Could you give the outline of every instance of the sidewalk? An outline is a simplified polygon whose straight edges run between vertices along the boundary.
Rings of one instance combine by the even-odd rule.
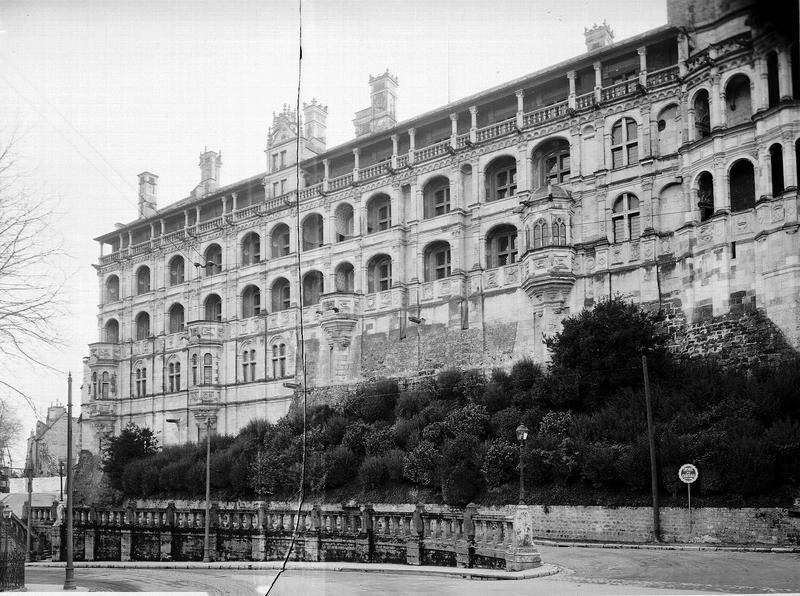
[[[794,547],[784,547],[733,545],[706,543],[699,544],[687,543],[618,543],[582,542],[576,541],[572,542],[545,540],[534,540],[536,546],[618,549],[666,550],[681,551],[719,551],[742,552],[788,553],[800,553],[800,546]]]
[[[461,577],[469,579],[498,580],[512,580],[529,579],[553,575],[559,572],[559,567],[545,563],[538,568],[514,572],[492,569],[474,569],[451,567],[419,566],[396,564],[333,562],[289,562],[286,566],[287,571],[303,570],[310,571],[345,572],[359,572]],[[74,562],[74,568],[139,569],[220,569],[243,570],[279,570],[283,561],[254,562],[240,561],[203,563],[204,562],[124,562],[114,561],[96,562]],[[26,564],[26,567],[64,567],[64,562],[36,562]]]

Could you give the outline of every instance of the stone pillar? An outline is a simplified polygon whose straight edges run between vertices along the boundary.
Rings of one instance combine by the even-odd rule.
[[[646,60],[647,48],[643,46],[636,49],[639,56],[639,65],[640,69],[639,76],[639,83],[644,87],[646,87],[647,79],[647,62]]]
[[[199,205],[195,207],[195,228],[200,222],[200,207]]]
[[[527,149],[527,145],[522,142],[518,148],[517,167],[517,193],[527,190],[531,190],[530,176],[532,167],[531,164],[531,156]]]
[[[121,537],[120,560],[123,561],[131,561],[132,534],[132,530],[128,529],[121,529]]]
[[[412,515],[412,521],[410,534],[407,538],[406,545],[406,563],[410,565],[421,565],[423,560],[424,538],[424,525],[422,516],[424,513],[424,505],[418,503]]]
[[[310,511],[311,526],[310,530],[306,530],[305,545],[306,560],[316,562],[323,560],[322,554],[321,533],[321,511],[319,505],[315,504]]]
[[[399,138],[396,133],[391,135],[392,145],[391,167],[395,170],[398,166],[397,160],[398,156],[398,146]]]
[[[567,72],[567,76],[569,83],[568,108],[575,110],[576,108],[576,71],[572,70]]]
[[[720,77],[717,69],[714,66],[711,70],[711,91],[709,99],[710,103],[710,110],[711,130],[717,129],[726,125],[725,106],[725,95],[720,86]]]
[[[232,211],[234,212],[238,209],[237,203],[238,193],[234,191],[231,195],[232,201]]]
[[[361,531],[356,539],[356,555],[360,561],[367,562],[371,562],[374,549],[374,539],[373,526],[374,510],[371,505],[367,504],[361,508]]]
[[[97,529],[97,513],[95,507],[91,507],[88,513],[88,523],[84,524],[82,529],[84,533],[84,561],[94,561],[95,559],[96,540],[98,535],[103,530]]]
[[[689,56],[689,48],[688,37],[684,32],[680,32],[677,37],[678,47],[678,74],[681,79],[685,77],[688,72],[686,61]]]
[[[514,533],[512,544],[506,553],[506,571],[518,571],[535,568],[541,566],[541,558],[533,541],[533,515],[528,505],[518,505],[515,510],[513,523]]]
[[[797,175],[797,168],[794,138],[790,135],[782,137],[783,145],[783,157],[784,185],[785,189],[796,188],[798,184]]]
[[[755,199],[757,200],[762,196],[767,195],[772,196],[772,168],[770,152],[767,147],[762,146],[757,150],[758,162],[758,166],[756,174],[756,178]],[[786,169],[784,165],[784,170]]]
[[[580,127],[576,125],[570,128],[570,160],[571,164],[570,173],[570,179],[576,178],[582,175],[583,167],[581,159],[581,142]]]
[[[415,140],[415,132],[416,132],[414,128],[410,128],[408,131],[410,144],[409,146],[408,159],[408,164],[414,164]]]
[[[790,64],[790,55],[788,47],[784,45],[778,49],[778,67],[779,93],[780,101],[792,101],[793,97],[792,90],[792,76]]]
[[[61,561],[61,538],[62,528],[64,528],[63,524],[59,521],[50,528],[51,546],[51,561],[56,562]]]
[[[465,507],[463,517],[463,534],[459,538],[456,545],[456,555],[457,567],[472,568],[474,565],[475,539],[475,531],[473,518],[477,511],[477,507],[474,503],[470,503]]]
[[[256,526],[251,537],[251,557],[253,561],[265,561],[267,552],[267,530],[266,525],[268,512],[265,504],[263,502],[258,504]]]
[[[323,161],[323,165],[324,171],[322,183],[322,188],[324,192],[327,192],[329,188],[330,168],[330,160],[326,157]]]
[[[755,113],[756,112],[767,109],[769,105],[768,75],[765,56],[762,54],[754,55],[754,64],[755,76],[754,85],[756,92],[752,98]]]
[[[478,111],[477,106],[470,106],[469,110],[470,112],[471,122],[469,134],[469,140],[473,143],[477,142],[477,115]]]
[[[451,131],[450,144],[453,149],[457,149],[457,142],[458,128],[457,130],[458,122],[458,117],[457,113],[452,113],[448,116],[450,116],[451,126]]]
[[[640,160],[650,158],[653,156],[652,140],[651,129],[653,124],[651,121],[650,103],[643,103],[640,108],[641,124],[641,151]]]
[[[523,129],[524,100],[524,90],[518,90],[515,92],[517,100],[516,123],[518,129]]]
[[[172,541],[175,523],[175,516],[176,508],[174,502],[169,502],[165,511],[165,523],[162,525],[160,533],[160,560],[165,561],[172,561]]]
[[[595,84],[594,88],[595,102],[600,103],[602,96],[602,77],[601,62],[596,60],[593,64],[595,75]]]
[[[353,151],[354,160],[353,177],[353,182],[358,182],[359,178],[359,155],[360,151],[359,148],[354,148]]]
[[[714,159],[714,177],[713,181],[714,203],[714,213],[721,211],[730,212],[730,197],[728,191],[728,175],[725,169],[725,165],[723,159]],[[696,201],[694,201],[692,207],[692,212],[695,213],[697,208]]]

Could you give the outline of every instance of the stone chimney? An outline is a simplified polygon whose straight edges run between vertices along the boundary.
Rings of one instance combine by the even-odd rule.
[[[594,24],[591,29],[583,29],[588,53],[598,49],[613,44],[614,34],[612,30],[605,20],[601,25]]]
[[[157,184],[158,176],[148,172],[143,172],[138,175],[139,182],[138,209],[138,215],[140,219],[149,217],[153,215],[157,212]]]
[[[357,111],[353,121],[356,137],[392,128],[396,123],[396,109],[398,78],[390,73],[388,68],[384,73],[374,77],[370,75],[369,80],[371,100],[371,107]]]
[[[215,190],[219,185],[220,168],[222,164],[221,159],[221,152],[208,151],[207,148],[200,154],[199,163],[201,171],[201,180],[199,185],[194,189],[193,194],[196,197],[205,195]]]
[[[324,148],[326,140],[326,121],[328,113],[328,108],[320,103],[315,98],[309,103],[303,103],[303,112],[305,132],[305,138],[308,140],[315,140],[320,142]]]

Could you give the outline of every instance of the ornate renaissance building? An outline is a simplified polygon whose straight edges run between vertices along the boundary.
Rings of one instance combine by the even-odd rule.
[[[800,347],[800,244],[797,189],[800,116],[797,36],[747,2],[668,0],[669,24],[618,43],[606,23],[586,30],[586,54],[402,122],[395,119],[399,79],[388,72],[369,79],[371,106],[356,113],[354,139],[337,147],[325,147],[327,107],[315,101],[303,105],[301,116],[285,106],[267,134],[267,171],[228,185],[220,185],[221,154],[209,150],[200,155],[201,181],[188,197],[158,209],[156,175],[140,174],[138,219],[100,237],[98,342],[91,345],[83,382],[82,433],[85,448],[95,451],[103,437],[133,422],[161,431],[163,444],[199,438],[208,425],[232,434],[256,416],[276,419],[287,411],[299,374],[299,346],[304,346],[308,388],[347,384],[380,376],[408,376],[453,366],[485,369],[508,366],[524,357],[547,360],[543,337],[558,331],[561,319],[614,294],[669,310],[684,329],[721,318],[731,322],[756,312],[789,347]]]

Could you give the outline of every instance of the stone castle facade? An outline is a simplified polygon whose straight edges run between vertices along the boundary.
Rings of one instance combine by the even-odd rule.
[[[288,106],[275,116],[267,139],[267,172],[221,187],[221,154],[209,150],[200,155],[201,182],[185,200],[157,209],[157,175],[141,173],[139,219],[100,237],[98,342],[91,345],[83,382],[82,435],[89,446],[132,422],[159,430],[162,444],[198,439],[207,427],[232,434],[255,417],[277,418],[286,412],[301,375],[298,363],[305,357],[308,388],[341,385],[379,376],[408,376],[452,366],[487,368],[507,366],[524,357],[547,360],[542,337],[558,330],[561,319],[618,292],[640,303],[668,305],[686,325],[747,311],[761,313],[789,347],[800,347],[800,245],[797,184],[800,143],[800,83],[796,37],[748,2],[668,1],[670,24],[618,43],[606,23],[586,30],[588,53],[400,123],[394,118],[399,80],[389,72],[370,78],[371,106],[355,114],[356,137],[340,146],[326,148],[326,107],[315,101],[303,105],[302,119]]]

